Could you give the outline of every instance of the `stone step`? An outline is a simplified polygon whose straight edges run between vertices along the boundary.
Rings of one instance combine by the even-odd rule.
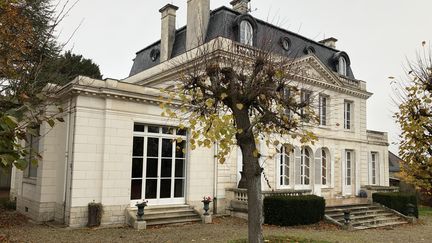
[[[354,216],[351,216],[351,220],[353,221],[365,219],[369,219],[377,217],[381,217],[394,216],[394,214],[393,213],[385,212],[381,212],[383,213],[375,214],[370,214]],[[340,215],[333,217],[332,218],[339,222],[343,223],[345,221],[343,215],[339,216]]]
[[[381,208],[381,207],[374,205],[366,205],[364,206],[360,206],[342,207],[337,207],[327,208],[325,209],[325,213],[342,212],[347,211],[345,210],[349,210],[352,212],[365,210],[369,210]]]
[[[167,219],[163,219],[147,221],[147,226],[158,225],[179,224],[195,222],[199,222],[201,221],[201,217],[200,219],[199,216],[194,217],[196,218],[181,218]]]
[[[168,214],[183,213],[187,213],[194,212],[194,210],[190,208],[178,208],[180,209],[176,209],[158,210],[146,210],[144,211],[145,215],[159,215]]]
[[[362,203],[360,204],[352,204],[340,205],[328,206],[324,207],[327,209],[325,210],[330,209],[342,209],[354,207],[362,207],[366,206],[366,207],[370,206],[374,206],[373,204],[367,203]]]
[[[364,226],[355,226],[354,229],[358,230],[373,229],[373,228],[388,227],[398,226],[401,225],[409,223],[405,221],[395,221],[397,222],[392,222],[379,224]]]
[[[369,209],[355,211],[351,211],[351,216],[369,215],[378,214],[380,213],[387,212],[386,209],[380,208],[376,209],[372,209],[368,210]],[[329,213],[324,213],[327,215],[332,217],[343,216],[344,214],[344,212],[343,211],[339,211],[337,212],[336,211]]]
[[[153,220],[161,219],[178,218],[185,218],[196,217],[200,217],[194,212],[185,212],[183,213],[176,213],[160,214],[144,215],[144,220],[148,221]]]
[[[375,218],[369,219],[365,219],[356,221],[352,221],[352,225],[355,227],[356,226],[360,226],[364,225],[367,226],[381,224],[386,223],[399,222],[400,220],[400,218],[396,216],[391,217]]]

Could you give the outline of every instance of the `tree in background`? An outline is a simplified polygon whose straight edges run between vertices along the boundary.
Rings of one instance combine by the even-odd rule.
[[[72,80],[76,77],[80,75],[86,76],[92,78],[101,79],[102,77],[100,70],[98,65],[94,63],[91,59],[87,59],[80,55],[74,54],[69,50],[59,57],[55,57],[48,61],[44,64],[38,77],[39,80],[42,80],[47,83],[51,83],[60,85],[64,85]]]
[[[425,191],[431,192],[432,188],[432,59],[431,52],[426,50],[425,45],[423,41],[423,51],[418,55],[417,62],[409,64],[408,81],[402,85],[401,91],[398,95],[401,99],[399,110],[395,116],[402,129],[400,148],[400,155],[402,159],[401,170],[401,174],[408,182]]]
[[[220,54],[204,47],[199,48],[197,58],[184,64],[189,65],[179,78],[180,82],[176,85],[165,90],[169,95],[165,103],[161,105],[164,110],[163,115],[173,118],[185,119],[185,123],[179,127],[188,127],[191,131],[189,143],[192,149],[201,146],[211,148],[214,143],[218,144],[219,152],[217,156],[220,162],[224,163],[231,150],[238,145],[241,149],[243,161],[243,172],[246,179],[248,202],[248,222],[249,242],[263,242],[262,228],[263,210],[261,194],[261,178],[263,170],[259,162],[260,157],[259,144],[260,140],[271,146],[278,147],[280,139],[293,138],[305,143],[316,139],[314,134],[304,129],[305,121],[313,122],[316,118],[310,107],[310,100],[300,98],[300,90],[296,84],[296,66],[292,59],[280,56],[265,48],[260,50],[245,49],[241,52],[233,43],[228,53]],[[224,46],[230,45],[217,40],[213,46]],[[272,45],[262,45],[267,47]]]
[[[20,169],[27,168],[29,160],[24,158],[34,158],[31,163],[36,163],[40,156],[36,154],[29,154],[28,145],[23,145],[22,140],[29,144],[28,135],[35,137],[40,136],[38,127],[44,122],[53,127],[57,121],[62,122],[62,118],[58,116],[64,111],[57,104],[55,93],[57,86],[48,83],[64,84],[69,78],[78,74],[88,74],[93,77],[100,77],[100,72],[95,64],[79,55],[74,55],[68,52],[63,56],[59,56],[64,45],[59,44],[54,33],[57,26],[69,12],[76,2],[71,7],[67,6],[68,2],[64,5],[53,5],[51,0],[0,0],[0,168],[7,168],[13,165]],[[55,112],[47,113],[47,107],[57,107]]]

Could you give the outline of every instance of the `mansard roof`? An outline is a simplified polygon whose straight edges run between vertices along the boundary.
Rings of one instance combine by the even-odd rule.
[[[341,55],[348,59],[347,53],[332,48],[313,40],[307,38],[298,34],[273,25],[267,22],[253,17],[249,15],[245,15],[235,11],[227,7],[223,6],[211,12],[206,38],[206,42],[218,37],[224,37],[232,40],[236,40],[236,34],[235,27],[239,18],[246,17],[253,20],[256,25],[256,43],[274,43],[272,47],[275,52],[284,55],[295,58],[299,58],[308,54],[307,50],[312,50],[317,58],[331,70],[336,72],[337,58]],[[137,52],[130,74],[132,76],[143,71],[160,64],[160,59],[152,60],[151,55],[152,50],[160,50],[160,40]],[[171,58],[175,57],[186,52],[186,35],[187,25],[176,30],[176,35]],[[287,52],[280,44],[281,38],[288,38],[290,43],[290,48]],[[350,66],[348,64],[347,69],[347,78],[355,79],[354,75]],[[266,40],[270,35],[273,40]]]

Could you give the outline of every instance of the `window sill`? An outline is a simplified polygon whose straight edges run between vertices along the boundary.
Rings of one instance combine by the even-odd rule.
[[[28,178],[23,178],[22,182],[26,184],[36,185],[37,183],[37,178],[30,178],[26,177]]]
[[[344,129],[344,132],[351,133],[355,133],[354,129]]]

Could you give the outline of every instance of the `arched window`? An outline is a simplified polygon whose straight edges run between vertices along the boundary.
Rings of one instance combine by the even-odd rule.
[[[285,187],[289,186],[290,182],[289,180],[290,166],[290,162],[292,158],[293,154],[293,149],[292,149],[288,146],[282,146],[280,153],[279,153],[277,158],[278,162],[278,166],[279,186],[281,187]]]
[[[329,157],[325,149],[321,149],[321,159],[322,177],[322,185],[327,185],[329,181],[328,180],[329,162]]]
[[[303,147],[301,151],[301,184],[304,185],[309,185],[310,183],[310,173],[311,157],[311,153],[309,149],[304,147]]]
[[[342,56],[339,57],[338,66],[338,73],[341,75],[346,76],[347,72],[347,63],[346,59]]]
[[[250,22],[246,20],[243,20],[240,24],[240,43],[247,45],[253,46],[253,28]]]

